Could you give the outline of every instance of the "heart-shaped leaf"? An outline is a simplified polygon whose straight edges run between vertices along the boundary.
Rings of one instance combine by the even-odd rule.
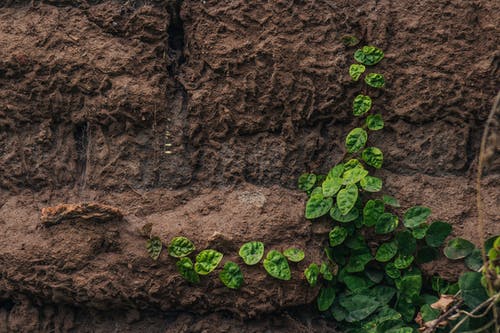
[[[218,265],[223,258],[223,254],[215,250],[208,249],[200,252],[196,257],[195,270],[198,274],[202,275],[206,275],[213,271]]]
[[[455,260],[464,258],[471,254],[475,247],[474,244],[462,238],[456,238],[451,240],[450,240],[444,250],[444,253],[447,258]]]
[[[366,68],[364,65],[358,64],[351,64],[349,70],[349,74],[353,80],[354,81],[358,81],[361,75],[365,72]]]
[[[242,245],[239,251],[239,255],[247,265],[254,265],[258,263],[262,258],[264,254],[264,244],[261,242],[255,241],[251,241],[253,242],[249,242]]]
[[[372,226],[376,225],[377,222],[379,218],[384,212],[385,206],[384,208],[384,203],[380,200],[368,200],[363,210],[363,224],[369,227]]]
[[[313,188],[316,182],[317,178],[318,177],[314,174],[306,173],[300,176],[298,180],[298,188],[303,191],[308,191]]]
[[[374,147],[367,147],[362,153],[362,158],[368,165],[378,169],[382,167],[383,161],[383,155],[382,151],[378,148]]]
[[[309,265],[309,266],[304,272],[304,274],[308,282],[311,287],[315,287],[317,283],[318,277],[320,273],[320,270],[317,264],[313,263]]]
[[[370,73],[366,75],[365,79],[365,83],[366,83],[370,86],[376,88],[382,88],[385,84],[385,79],[383,75],[382,74],[374,73]]]
[[[459,281],[459,285],[462,297],[465,303],[469,308],[474,309],[486,300],[488,299],[485,288],[481,285],[482,274],[477,272],[465,272],[460,276]]]
[[[376,114],[374,115],[368,115],[366,119],[366,125],[369,130],[375,131],[383,129],[384,125],[384,122],[381,115],[380,114]]]
[[[176,265],[181,276],[189,282],[195,284],[200,282],[200,280],[199,276],[196,271],[195,272],[194,266],[190,258],[186,257],[182,257],[184,258],[179,259]]]
[[[150,256],[153,260],[157,260],[159,258],[163,246],[161,241],[159,237],[152,237],[151,239],[147,240],[146,244],[146,248]]]
[[[333,198],[325,198],[322,193],[312,194],[306,204],[305,217],[308,219],[313,219],[318,218],[328,213],[332,206],[333,202]]]
[[[368,171],[366,170],[361,166],[356,167],[348,170],[344,172],[343,177],[343,184],[346,185],[350,185],[355,184],[360,181],[368,175]]]
[[[323,195],[325,198],[330,197],[332,197],[337,194],[341,187],[343,182],[342,178],[336,177],[327,177],[323,183],[322,184]]]
[[[286,256],[289,261],[294,262],[298,262],[302,261],[305,257],[305,255],[303,251],[299,249],[295,248],[290,248],[285,250],[284,250],[283,254]]]
[[[355,185],[350,185],[345,188],[339,191],[336,202],[339,209],[343,216],[349,213],[350,211],[354,206],[357,200],[358,196],[358,187]]]
[[[408,228],[414,228],[425,222],[425,221],[430,214],[431,214],[431,210],[427,207],[421,206],[415,206],[406,211],[405,215],[404,213],[403,221],[404,225]]]
[[[360,128],[355,128],[349,132],[346,138],[345,144],[347,149],[348,154],[349,153],[353,153],[357,152],[362,149],[365,145],[367,141],[368,135],[366,131],[364,129]]]
[[[432,247],[438,247],[442,245],[447,237],[449,236],[452,230],[452,226],[447,223],[439,221],[434,221],[429,227],[427,231],[425,239],[427,244]]]
[[[381,305],[378,301],[371,297],[363,295],[351,295],[353,296],[342,297],[339,301],[340,305],[346,310],[347,314],[346,321],[351,323],[360,321],[366,318],[378,309]]]
[[[370,97],[365,95],[360,94],[355,97],[355,98],[353,102],[353,114],[356,116],[360,116],[366,113],[370,110],[372,105],[372,101]]]
[[[336,204],[330,211],[330,216],[336,221],[344,223],[350,222],[357,219],[359,215],[359,210],[355,207],[349,211],[346,215],[342,215]]]
[[[381,215],[380,216],[377,221],[375,227],[375,232],[378,234],[387,234],[395,230],[398,225],[398,217],[390,213],[385,213]]]
[[[219,275],[220,279],[227,288],[234,289],[239,289],[244,282],[243,275],[239,266],[233,262],[229,261],[225,263],[225,264],[222,270]]]
[[[348,234],[348,232],[346,228],[338,226],[336,226],[330,231],[329,236],[329,242],[331,247],[334,247],[339,245],[343,243],[346,238]]]
[[[319,295],[317,299],[317,303],[319,311],[324,311],[328,310],[333,303],[335,299],[335,289],[331,287],[323,287],[320,291]]]
[[[382,180],[379,178],[371,176],[365,176],[362,180],[361,178],[360,184],[363,189],[364,190],[368,192],[377,192],[381,190],[382,188]]]
[[[378,248],[376,254],[375,259],[380,262],[387,262],[391,260],[396,254],[398,250],[398,246],[396,242],[392,241],[393,242],[384,243]]]
[[[363,46],[362,48],[357,50],[354,54],[354,59],[360,63],[366,65],[371,66],[376,64],[382,60],[384,56],[384,52],[378,48],[374,46]]]
[[[275,278],[283,280],[291,280],[291,271],[287,260],[285,256],[276,250],[272,250],[268,252],[267,256],[264,260],[263,264],[265,268],[269,275]]]
[[[168,247],[168,252],[172,257],[179,258],[187,256],[195,250],[195,246],[194,245],[188,238],[184,237],[176,237],[171,240],[171,241]]]

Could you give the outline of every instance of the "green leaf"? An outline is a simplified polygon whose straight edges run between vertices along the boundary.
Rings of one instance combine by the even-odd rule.
[[[385,333],[413,333],[415,332],[413,328],[409,327],[396,327],[398,328],[393,328],[389,330],[384,332]]]
[[[430,214],[431,214],[431,210],[429,208],[421,206],[415,206],[406,211],[404,215],[403,220],[404,225],[408,228],[414,228],[425,222],[425,221]]]
[[[359,214],[359,210],[355,207],[349,211],[346,215],[342,215],[342,214],[338,208],[338,207],[335,203],[335,205],[330,211],[330,216],[336,221],[344,223],[350,222],[358,218]]]
[[[266,258],[263,263],[265,268],[269,275],[275,278],[283,280],[291,280],[291,271],[287,260],[285,256],[279,252],[275,250],[268,251],[268,253]]]
[[[424,246],[419,249],[417,254],[416,261],[419,264],[421,264],[430,262],[434,260],[438,257],[438,252],[436,248],[431,247],[427,246]]]
[[[372,105],[372,101],[370,97],[365,95],[360,94],[355,97],[355,98],[353,102],[353,114],[356,116],[360,116],[366,113],[370,110]]]
[[[337,302],[335,302],[331,308],[331,313],[334,319],[338,322],[344,321],[347,315],[347,313],[345,309],[341,307],[339,303]]]
[[[305,255],[303,251],[299,249],[295,248],[290,248],[285,250],[284,251],[283,253],[285,257],[286,257],[292,262],[298,262],[302,261],[305,257]]]
[[[392,241],[393,242],[384,243],[378,248],[376,254],[375,259],[380,262],[387,262],[391,260],[396,254],[398,250],[398,247],[396,242]]]
[[[147,252],[148,252],[150,256],[153,260],[157,260],[159,257],[161,253],[162,249],[163,246],[161,241],[160,238],[155,236],[148,240],[147,239],[146,246]]]
[[[189,282],[195,284],[200,282],[200,280],[199,276],[195,270],[192,261],[187,257],[183,257],[177,261],[176,265],[181,276]]]
[[[471,254],[475,247],[474,244],[462,238],[456,238],[449,241],[447,246],[444,249],[444,253],[447,258],[455,260],[464,258]]]
[[[233,262],[229,261],[225,263],[225,264],[222,270],[219,275],[220,279],[227,288],[234,289],[239,289],[244,282],[243,275],[239,266]]]
[[[385,84],[385,79],[383,75],[382,74],[374,73],[370,73],[366,75],[365,79],[365,83],[372,87],[376,88],[380,88],[384,86]]]
[[[371,287],[373,284],[372,282],[364,278],[354,275],[350,275],[346,274],[343,278],[343,281],[349,290],[354,293],[359,293]]]
[[[313,263],[311,263],[308,268],[304,271],[304,274],[308,282],[311,287],[315,287],[317,283],[318,277],[320,273],[320,270],[317,264]]]
[[[313,188],[313,187],[316,183],[317,177],[315,174],[304,173],[299,177],[298,182],[298,188],[303,191],[308,191]]]
[[[324,262],[321,264],[320,271],[320,272],[324,279],[328,281],[332,281],[333,279],[333,274],[328,264]]]
[[[485,288],[482,286],[481,281],[482,274],[477,272],[466,272],[460,276],[459,281],[459,286],[462,293],[462,297],[465,303],[469,308],[473,309],[485,301],[488,297]]]
[[[398,246],[400,254],[408,256],[408,255],[412,255],[416,250],[417,244],[416,240],[413,237],[411,233],[407,230],[405,230],[397,233],[395,238],[398,244]]]
[[[333,303],[335,299],[335,289],[331,287],[322,287],[320,291],[319,295],[317,299],[317,303],[319,311],[324,311],[328,310]]]
[[[379,218],[384,212],[384,203],[380,200],[368,200],[363,210],[363,221],[364,225],[368,226],[368,227],[376,225],[377,222]]]
[[[348,234],[347,229],[343,227],[337,226],[336,226],[330,231],[329,236],[329,238],[330,246],[333,247],[337,246],[343,243],[346,238]]]
[[[394,288],[382,285],[378,285],[369,290],[366,294],[366,295],[374,298],[379,302],[382,304],[388,304],[392,299],[396,293],[396,291]]]
[[[377,192],[381,190],[382,188],[382,180],[379,178],[371,176],[367,176],[362,179],[361,178],[360,184],[363,189],[364,190],[368,192]]]
[[[313,219],[318,218],[328,213],[333,203],[333,198],[326,198],[321,194],[316,194],[312,195],[309,199],[306,204],[305,217],[308,219]]]
[[[353,153],[357,152],[365,146],[368,136],[367,132],[364,129],[360,128],[355,128],[349,132],[346,138],[346,142],[345,143],[347,150],[349,153]]]
[[[431,321],[438,318],[440,314],[440,310],[438,309],[433,309],[429,304],[425,304],[421,307],[420,311],[424,323],[427,322]]]
[[[412,264],[414,260],[414,256],[410,255],[400,255],[402,254],[398,255],[394,261],[394,266],[400,270],[408,268]]]
[[[400,270],[395,267],[394,263],[388,263],[385,267],[385,271],[388,276],[393,279],[396,279],[400,277],[401,275],[401,274]]]
[[[495,241],[498,241],[496,240],[500,239],[500,236],[493,236],[489,238],[484,242],[484,248],[486,253],[488,253],[489,252],[491,248],[493,248]]]
[[[382,199],[384,203],[393,207],[398,208],[400,207],[400,205],[399,201],[395,198],[391,196],[387,195],[383,195],[383,199]]]
[[[338,209],[339,209],[343,216],[344,215],[348,214],[350,211],[354,206],[357,200],[358,196],[358,189],[356,185],[350,185],[345,188],[339,191],[336,202],[337,202]]]
[[[364,65],[358,64],[351,64],[349,70],[349,74],[354,81],[358,81],[361,75],[365,72],[366,68]]]
[[[375,232],[378,234],[386,234],[390,233],[395,230],[398,225],[398,217],[390,213],[385,213],[381,215],[380,216],[377,221],[375,227]]]
[[[438,276],[433,276],[431,280],[431,286],[433,290],[440,294],[446,294],[448,293],[449,283],[440,277]]]
[[[346,185],[351,185],[356,183],[360,181],[368,175],[368,171],[366,170],[361,166],[356,167],[348,170],[344,172],[343,179],[343,184]]]
[[[344,165],[343,163],[339,163],[330,170],[327,176],[327,178],[341,178],[344,171]]]
[[[439,247],[443,244],[445,240],[450,234],[452,230],[452,226],[447,223],[439,221],[435,221],[430,225],[426,235],[425,240],[428,245],[432,247]]]
[[[370,262],[373,258],[371,254],[368,252],[364,253],[362,253],[356,254],[351,256],[348,263],[345,268],[347,272],[351,273],[360,272],[364,271],[365,269],[366,264]]]
[[[475,248],[470,255],[465,258],[465,263],[467,267],[473,271],[479,271],[483,265],[483,262],[481,250],[477,248]]]
[[[343,182],[342,178],[334,177],[327,177],[325,181],[322,184],[322,192],[324,197],[333,197],[339,191],[341,187]]]
[[[419,295],[422,287],[422,277],[419,271],[415,273],[409,273],[402,277],[400,280],[396,281],[396,286],[399,291],[400,297],[407,300],[412,300]]]
[[[168,247],[168,253],[173,257],[179,258],[187,256],[195,250],[195,246],[194,245],[190,240],[185,237],[176,237],[171,240],[171,241]]]
[[[362,158],[368,165],[373,167],[379,169],[382,167],[383,161],[383,155],[382,151],[378,148],[374,147],[367,147],[362,153]]]
[[[378,48],[374,46],[363,46],[362,48],[357,50],[354,54],[354,59],[360,63],[370,66],[376,64],[382,60],[384,56],[384,52]]]
[[[344,45],[350,47],[350,46],[354,46],[358,44],[359,43],[359,39],[356,37],[352,35],[346,35],[342,36],[341,40]]]
[[[261,242],[255,241],[251,241],[253,242],[249,242],[242,245],[239,251],[239,255],[247,265],[254,265],[258,263],[262,258],[264,254],[264,244]]]
[[[377,301],[370,297],[362,295],[351,295],[353,296],[342,297],[339,301],[340,305],[345,309],[347,313],[347,317],[344,319],[348,322],[355,322],[360,321],[366,318],[378,309],[382,305]]]
[[[369,130],[375,131],[383,129],[384,125],[384,122],[382,117],[380,114],[376,114],[374,115],[368,115],[366,119],[366,125]]]
[[[345,163],[344,166],[344,171],[350,170],[350,169],[354,168],[359,167],[363,168],[363,166],[359,160],[355,159],[351,159]]]
[[[378,284],[383,280],[384,276],[384,272],[376,267],[366,267],[364,272],[366,276],[368,279],[376,284]]]
[[[194,266],[197,273],[201,275],[206,275],[213,271],[218,265],[223,258],[223,254],[215,250],[209,249],[200,252],[196,257],[196,262]]]
[[[424,238],[426,235],[429,225],[425,223],[422,224],[416,227],[412,230],[412,235],[414,238],[419,240]]]

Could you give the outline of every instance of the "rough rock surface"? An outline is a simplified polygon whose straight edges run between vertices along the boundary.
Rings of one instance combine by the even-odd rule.
[[[324,172],[343,155],[343,136],[358,122],[350,114],[350,102],[359,89],[346,75],[354,49],[343,47],[339,37],[349,33],[386,50],[386,59],[376,68],[389,79],[385,90],[375,101],[375,108],[385,116],[386,128],[370,136],[371,144],[384,148],[384,171],[380,172],[387,193],[397,196],[404,209],[419,203],[433,208],[433,217],[454,223],[454,233],[477,241],[474,178],[483,126],[499,86],[500,34],[497,25],[500,6],[496,0],[409,1],[377,0],[334,1],[158,0],[9,0],[0,2],[0,241],[0,332],[92,332],[97,331],[206,332],[215,325],[226,331],[329,332],[328,324],[296,309],[313,300],[316,291],[306,288],[299,275],[306,261],[294,269],[294,280],[284,285],[265,277],[261,269],[247,269],[248,285],[238,294],[223,288],[214,276],[197,288],[189,287],[174,273],[172,261],[163,254],[157,264],[148,259],[138,230],[145,222],[153,222],[153,231],[165,241],[182,232],[202,248],[209,245],[225,251],[231,260],[242,241],[259,238],[269,247],[300,246],[306,249],[310,260],[317,259],[326,227],[302,219],[303,196],[293,190],[297,176],[304,171]],[[40,229],[39,211],[46,206],[95,202],[118,207],[125,221],[64,223]],[[500,234],[498,146],[494,148],[483,183],[487,234]],[[458,270],[444,263],[424,269],[453,278]]]

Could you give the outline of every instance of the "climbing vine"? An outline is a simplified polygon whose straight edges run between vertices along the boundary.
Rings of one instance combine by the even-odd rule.
[[[386,84],[386,76],[372,70],[384,57],[384,51],[374,46],[364,46],[354,52],[354,62],[347,70],[352,80],[363,85],[352,102],[352,114],[360,119],[359,126],[349,131],[345,139],[345,156],[324,175],[311,173],[302,174],[298,180],[298,188],[309,195],[305,207],[305,217],[310,220],[328,219],[332,225],[324,247],[325,259],[322,263],[311,263],[303,273],[304,279],[311,287],[320,287],[317,299],[317,308],[338,322],[344,332],[373,333],[450,332],[493,332],[497,328],[496,305],[499,301],[500,279],[500,238],[491,238],[482,247],[488,254],[488,262],[484,263],[479,249],[465,239],[455,238],[445,243],[452,231],[451,225],[442,221],[430,219],[432,213],[430,208],[416,205],[402,212],[397,198],[381,193],[384,181],[373,174],[385,164],[382,148],[370,145],[369,134],[385,128],[381,110],[377,111],[370,94],[376,89],[383,89]],[[187,237],[177,236],[166,247],[169,255],[175,258],[179,274],[191,284],[199,283],[202,277],[214,271],[223,260],[224,255],[213,249],[205,249],[196,254],[194,263],[190,257],[197,248]],[[258,240],[242,244],[238,254],[245,265],[256,265],[260,262],[270,276],[280,280],[290,280],[293,273],[293,263],[302,261],[306,257],[302,249],[290,248],[282,252],[271,248],[265,257],[265,245]],[[463,260],[471,272],[464,273],[457,282],[446,282],[438,276],[424,276],[419,267],[438,258],[440,247],[444,247],[444,256],[454,260]],[[238,290],[245,282],[239,264],[227,260],[219,273],[220,281],[229,288]],[[152,235],[149,225],[146,248],[152,259],[157,260],[163,247],[160,239]],[[348,48],[358,43],[357,37],[347,36],[342,39]]]

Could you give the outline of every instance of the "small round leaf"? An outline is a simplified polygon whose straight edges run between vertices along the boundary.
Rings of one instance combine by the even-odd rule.
[[[315,287],[317,283],[318,277],[320,273],[320,270],[317,264],[313,263],[304,271],[304,274],[308,282],[311,287]]]
[[[184,258],[179,259],[176,265],[181,276],[189,282],[195,284],[200,282],[200,280],[199,276],[196,271],[195,272],[194,266],[190,258],[186,257],[182,257]]]
[[[348,234],[348,232],[346,228],[338,226],[336,226],[330,231],[329,236],[329,238],[330,246],[333,247],[337,246],[343,243],[346,238]]]
[[[392,263],[388,263],[385,267],[385,271],[388,276],[393,279],[396,279],[400,277],[401,275],[401,274],[400,270],[395,267],[394,263],[390,262]]]
[[[349,74],[354,81],[358,81],[360,77],[365,71],[366,67],[364,65],[358,64],[351,64],[349,70]]]
[[[355,98],[353,102],[353,114],[356,116],[360,116],[366,113],[370,110],[372,105],[372,101],[370,97],[365,95],[360,94],[355,97]]]
[[[451,240],[450,240],[444,250],[444,253],[447,258],[455,260],[464,258],[471,254],[475,247],[474,244],[462,238],[456,238]]]
[[[397,243],[393,241],[394,242],[383,243],[377,250],[376,254],[375,259],[380,262],[387,262],[391,260],[396,254],[398,250],[398,248]]]
[[[313,188],[316,182],[317,178],[318,177],[314,174],[305,173],[300,176],[298,180],[298,188],[303,191],[308,191]]]
[[[290,248],[285,250],[284,249],[283,255],[284,253],[285,257],[292,262],[298,262],[302,261],[305,257],[305,255],[303,251],[299,249],[295,248]]]
[[[305,217],[308,219],[313,219],[318,218],[328,213],[332,206],[333,202],[333,198],[325,198],[322,193],[318,193],[313,195],[312,194],[306,204]]]
[[[438,247],[442,245],[447,237],[449,236],[452,230],[452,226],[447,223],[439,221],[434,221],[429,227],[426,235],[425,240],[428,245],[432,247]]]
[[[359,62],[365,65],[371,66],[376,64],[379,62],[383,59],[384,55],[383,51],[378,48],[374,46],[365,46],[360,49],[357,50],[354,55],[354,59]]]
[[[291,280],[291,271],[287,260],[285,256],[276,250],[272,250],[268,252],[267,256],[264,260],[263,264],[265,268],[269,275],[275,278],[283,280]]]
[[[202,275],[206,275],[213,271],[218,265],[223,258],[223,254],[215,250],[208,249],[200,252],[196,257],[195,270],[198,274]]]
[[[247,265],[254,265],[258,263],[262,258],[264,254],[264,244],[261,242],[255,241],[251,241],[253,242],[249,242],[242,245],[239,251],[239,255]]]
[[[415,206],[411,208],[404,214],[403,221],[404,225],[408,228],[414,228],[425,222],[425,221],[430,214],[431,214],[431,210],[427,207],[421,206]]]
[[[365,146],[368,137],[367,133],[364,129],[360,128],[355,128],[349,132],[346,138],[346,142],[345,142],[347,150],[349,153],[353,153],[357,152]]]
[[[379,178],[371,176],[365,176],[362,180],[361,178],[360,184],[363,189],[364,190],[368,192],[379,192],[382,188],[382,180]]]
[[[160,238],[155,236],[150,239],[146,242],[146,248],[150,256],[153,260],[157,260],[159,258],[163,246],[161,241]]]
[[[367,147],[362,153],[362,159],[369,165],[373,167],[378,169],[382,167],[383,161],[383,155],[382,151],[378,148],[374,147]]]
[[[357,200],[358,196],[358,188],[357,186],[353,184],[354,185],[350,185],[343,189],[339,191],[336,202],[339,209],[343,216],[349,213],[354,206]]]
[[[385,84],[385,79],[383,75],[382,74],[374,73],[368,73],[365,78],[365,82],[370,86],[376,88],[380,88],[384,86]]]
[[[386,234],[391,232],[395,230],[398,225],[398,217],[390,213],[383,213],[378,219],[375,226],[375,232],[378,234]]]
[[[383,129],[384,125],[384,122],[381,115],[379,114],[375,114],[377,115],[368,115],[368,117],[366,119],[366,125],[369,130],[371,130],[375,131]]]
[[[400,205],[399,201],[395,198],[391,196],[387,195],[383,195],[383,201],[384,203],[393,207],[398,208],[400,207]]]
[[[341,40],[344,45],[349,47],[350,46],[354,46],[358,44],[359,43],[359,39],[356,37],[352,35],[346,35],[342,36]]]
[[[379,218],[384,212],[385,206],[384,208],[384,203],[380,200],[368,200],[363,210],[363,224],[370,227],[371,226],[375,226]]]
[[[176,237],[171,240],[171,241],[168,247],[168,253],[173,257],[179,258],[187,256],[195,250],[195,246],[194,245],[188,238],[184,237]]]
[[[219,275],[220,279],[227,288],[234,289],[239,289],[244,282],[243,275],[239,266],[233,262],[229,261],[225,263],[225,264],[222,270]]]
[[[424,238],[426,235],[429,225],[425,223],[422,224],[416,227],[412,230],[412,234],[414,238],[419,240]]]

